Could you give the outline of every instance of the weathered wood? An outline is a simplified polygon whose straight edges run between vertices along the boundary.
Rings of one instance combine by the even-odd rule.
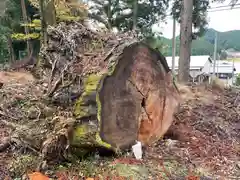
[[[74,114],[77,120],[73,132],[73,137],[71,143],[74,147],[85,147],[91,145],[98,146],[102,146],[116,150],[128,148],[135,143],[136,139],[140,141],[145,145],[152,143],[160,138],[167,131],[173,120],[173,114],[178,104],[178,93],[172,79],[170,70],[164,57],[160,54],[143,43],[139,42],[135,42],[129,45],[123,44],[118,46],[109,58],[109,68],[107,73],[98,73],[90,75],[85,81],[84,86],[84,91],[82,95],[76,103]]]
[[[80,76],[80,84],[82,91],[81,97],[76,100],[74,110],[74,118],[71,114],[66,116],[54,114],[50,117],[43,116],[39,118],[45,112],[37,107],[36,121],[25,121],[23,125],[15,129],[14,136],[11,140],[20,144],[24,144],[30,149],[34,151],[40,151],[44,160],[49,161],[55,161],[69,159],[68,155],[74,154],[82,156],[85,153],[98,147],[102,147],[116,151],[127,149],[133,145],[136,140],[140,141],[145,145],[151,144],[161,138],[171,124],[173,119],[173,114],[178,104],[178,93],[173,81],[170,70],[164,57],[157,51],[142,42],[136,41],[131,43],[125,40],[110,44],[109,51],[104,51],[101,56],[96,56],[89,59],[89,57],[79,59],[58,59],[57,75],[61,75],[60,73],[68,63],[79,62],[71,66],[68,72],[71,75]],[[97,58],[100,58],[99,62],[94,63]],[[60,77],[55,77],[56,82]],[[67,106],[72,106],[68,102]],[[67,84],[65,82],[62,86]]]
[[[136,41],[129,44],[129,41],[122,41],[111,50],[111,53],[106,53],[101,61],[105,62],[107,66],[97,65],[96,71],[91,74],[84,73],[81,77],[83,81],[83,92],[80,97],[76,100],[74,110],[74,117],[70,116],[69,118],[58,116],[54,117],[48,117],[48,119],[40,118],[37,113],[37,121],[31,121],[15,129],[15,136],[10,139],[19,144],[24,144],[29,148],[35,151],[40,151],[44,160],[49,161],[57,161],[71,158],[71,153],[80,156],[96,148],[101,147],[113,150],[116,152],[130,148],[137,140],[146,145],[153,143],[163,136],[173,121],[173,114],[178,104],[178,91],[174,85],[170,70],[164,57],[159,53],[142,42]],[[76,69],[75,74],[79,73]]]

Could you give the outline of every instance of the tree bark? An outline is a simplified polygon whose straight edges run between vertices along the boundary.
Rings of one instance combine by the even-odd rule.
[[[10,57],[10,63],[13,63],[15,60],[16,59],[15,56],[12,43],[12,39],[11,39],[10,35],[7,37],[8,41],[8,49]]]
[[[134,144],[137,139],[145,145],[151,144],[163,136],[173,121],[173,114],[178,104],[178,94],[177,90],[173,84],[171,73],[166,62],[165,58],[156,51],[141,43],[135,43],[121,50],[116,50],[120,54],[114,54],[109,58],[114,59],[114,65],[109,69],[108,74],[98,75],[100,74],[92,74],[85,80],[84,87],[84,91],[82,95],[76,103],[74,114],[78,122],[73,130],[72,147],[85,147],[92,143],[96,146],[103,146],[117,151],[121,149],[129,148]]]
[[[52,26],[56,25],[57,21],[56,20],[56,12],[54,0],[50,0],[47,4],[44,12],[45,20],[47,25],[51,25]]]
[[[44,0],[39,0],[40,9],[41,19],[41,27],[42,39],[42,43],[43,45],[47,45],[47,39],[48,41],[47,36],[47,26],[45,16],[44,10],[45,6]]]
[[[108,4],[107,8],[108,8],[107,12],[108,24],[108,29],[110,29],[111,31],[112,27],[112,9],[111,11],[112,4],[112,0],[108,0]]]
[[[192,20],[193,4],[193,0],[183,0],[182,10],[181,15],[180,36],[180,52],[179,67],[178,78],[180,82],[187,83],[189,79],[190,67],[191,46],[192,40]]]
[[[21,0],[21,5],[23,20],[26,25],[28,22],[27,12],[26,7],[25,0]],[[30,55],[32,47],[31,48],[31,43],[28,39],[27,41],[27,49],[28,55]],[[28,26],[26,26],[24,27],[25,31],[26,36],[27,35],[29,34],[29,30]]]
[[[138,0],[134,0],[133,3],[133,30],[136,31],[137,27],[137,21],[138,15],[137,17],[138,9]]]

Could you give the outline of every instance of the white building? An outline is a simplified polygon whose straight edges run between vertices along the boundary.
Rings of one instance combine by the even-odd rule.
[[[193,82],[198,81],[202,81],[204,75],[209,75],[210,70],[212,61],[211,57],[207,55],[204,55],[200,56],[191,56],[190,59],[190,75],[193,81]],[[178,73],[179,57],[180,56],[176,56],[175,59],[175,70],[176,74]],[[170,69],[172,69],[172,57],[170,56],[168,57],[166,57],[167,62]]]
[[[202,56],[191,56],[190,59],[190,76],[193,82],[202,82],[204,78],[206,81],[212,73],[213,75],[213,62],[210,56],[204,55]],[[234,76],[236,69],[236,63],[231,62],[222,60],[217,60],[216,62],[215,73],[218,78],[223,81],[224,81],[227,86],[231,86],[235,81],[235,76]],[[175,71],[176,75],[178,72],[178,68],[179,58],[178,55],[175,59]],[[166,57],[167,62],[170,69],[172,69],[172,57]],[[239,66],[237,72],[240,71],[240,63]]]
[[[230,86],[235,82],[234,73],[236,69],[235,68],[235,64],[234,66],[233,62],[226,61],[222,60],[217,60],[216,62],[215,73],[218,78],[225,82],[226,85]],[[213,65],[212,63],[210,70],[210,74],[213,74]]]

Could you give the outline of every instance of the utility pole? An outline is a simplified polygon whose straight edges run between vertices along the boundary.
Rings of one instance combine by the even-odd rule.
[[[189,79],[190,69],[190,59],[191,53],[192,33],[192,24],[193,4],[193,0],[183,0],[182,8],[181,12],[181,16],[180,35],[180,50],[179,67],[178,78],[180,82],[187,83]]]
[[[216,65],[217,53],[217,44],[218,38],[217,40],[218,36],[217,38],[218,34],[216,31],[215,36],[214,50],[213,63],[213,77],[215,77],[216,72],[215,74],[216,70],[215,72],[216,69]]]
[[[234,74],[235,70],[234,72],[235,66],[235,60],[234,59],[236,58],[233,58],[232,61],[232,87],[234,84]]]
[[[172,45],[172,72],[174,78],[175,76],[175,61],[176,47],[176,21],[174,17],[173,19],[173,30]]]

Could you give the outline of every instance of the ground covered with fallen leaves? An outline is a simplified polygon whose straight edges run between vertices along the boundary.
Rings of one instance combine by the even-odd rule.
[[[47,88],[46,83],[42,80],[35,80],[30,76],[23,76],[21,79],[5,74],[5,79],[9,78],[0,89],[0,179],[32,179],[39,180],[51,178],[64,180],[71,179],[125,179],[129,178],[136,179],[201,179],[234,179],[240,179],[240,94],[238,89],[215,89],[204,86],[184,87],[180,88],[182,98],[182,102],[175,116],[175,120],[169,131],[163,139],[144,149],[143,161],[134,160],[132,152],[126,152],[121,155],[115,156],[107,154],[92,153],[88,156],[81,159],[77,159],[73,162],[64,162],[51,165],[45,165],[39,174],[39,145],[44,141],[40,139],[33,144],[30,137],[22,139],[15,137],[12,130],[25,131],[26,122],[32,129],[34,135],[40,135],[44,139],[46,132],[52,130],[51,124],[58,119],[68,118],[71,116],[70,109],[60,107],[45,101],[42,97]],[[33,126],[37,123],[45,127],[46,131],[42,132],[38,132],[38,128]],[[9,137],[17,139],[14,144],[10,143]],[[8,146],[3,148],[3,144]],[[9,141],[9,145],[5,142]]]

